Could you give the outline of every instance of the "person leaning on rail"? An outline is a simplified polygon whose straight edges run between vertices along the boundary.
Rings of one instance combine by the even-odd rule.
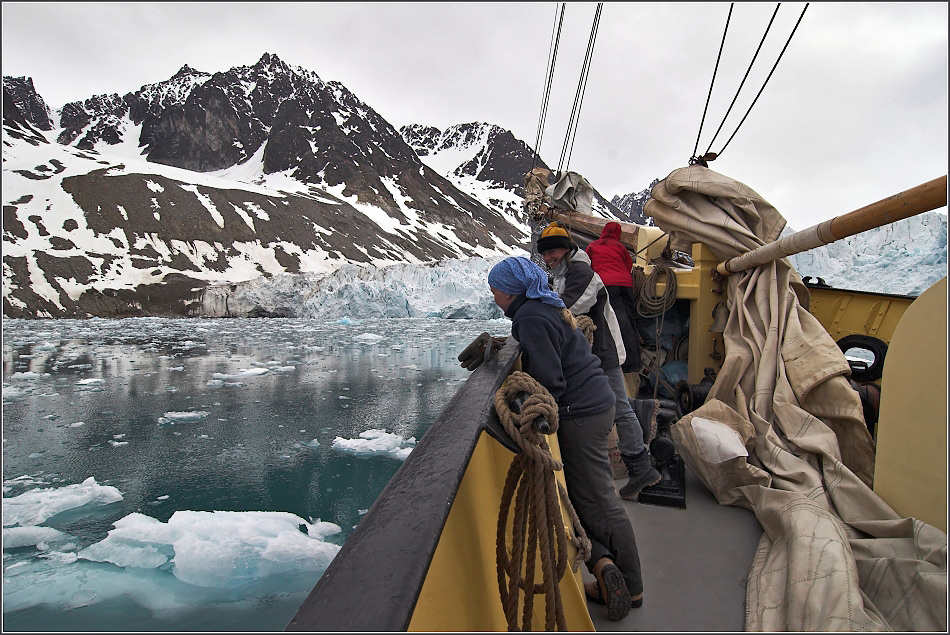
[[[590,267],[590,260],[585,252],[579,250],[565,229],[557,223],[552,223],[543,230],[537,244],[538,251],[551,271],[554,289],[574,315],[588,315],[595,325],[592,349],[599,359],[615,396],[616,406],[616,424],[621,458],[629,474],[629,481],[618,492],[625,499],[635,499],[643,488],[657,483],[663,478],[653,465],[643,438],[643,429],[628,399],[621,365],[626,361],[626,353],[619,323],[608,298],[607,290],[599,275]]]
[[[597,581],[584,586],[590,601],[607,605],[609,619],[617,621],[642,604],[643,586],[639,556],[633,528],[614,489],[612,472],[607,453],[608,437],[613,424],[616,399],[600,363],[561,297],[548,287],[547,274],[537,265],[524,257],[509,257],[494,266],[488,276],[489,287],[496,303],[512,321],[511,335],[522,347],[521,368],[551,393],[558,406],[557,436],[570,500],[591,543],[591,555],[586,565]]]

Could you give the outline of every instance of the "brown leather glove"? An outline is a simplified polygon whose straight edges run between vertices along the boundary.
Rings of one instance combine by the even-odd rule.
[[[506,343],[507,337],[493,337],[488,332],[483,332],[478,336],[458,355],[458,359],[461,363],[462,367],[470,371],[474,371],[478,366],[492,357],[495,351],[499,350]]]

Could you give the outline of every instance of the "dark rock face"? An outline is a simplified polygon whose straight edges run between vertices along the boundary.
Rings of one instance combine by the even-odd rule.
[[[48,131],[53,130],[53,123],[50,110],[35,89],[32,78],[3,76],[4,98],[4,120],[7,116],[6,111],[8,102],[18,110],[26,121],[39,130]]]
[[[659,179],[654,179],[647,188],[639,192],[630,193],[623,196],[614,196],[611,202],[616,208],[622,212],[623,217],[627,218],[632,222],[642,225],[653,225],[652,218],[643,213],[644,206],[654,185],[659,182]]]
[[[257,305],[247,313],[247,317],[252,318],[291,318],[295,317],[295,313],[290,307],[277,307],[272,311],[265,309],[259,305]]]
[[[13,139],[20,140],[35,146],[48,143],[24,114],[17,105],[17,101],[8,89],[7,84],[8,77],[4,77],[3,98],[3,123],[5,132]]]
[[[128,111],[127,103],[118,94],[94,96],[82,102],[70,102],[63,107],[60,117],[60,124],[63,129],[56,141],[64,145],[70,145],[83,134],[76,147],[86,150],[94,149],[96,142],[101,140],[111,145],[121,142],[121,121]]]

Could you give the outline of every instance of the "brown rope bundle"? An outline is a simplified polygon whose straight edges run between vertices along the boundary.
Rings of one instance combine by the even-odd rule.
[[[591,318],[585,315],[575,316],[578,327],[582,332],[587,340],[591,345],[593,344],[594,332],[596,330],[596,326]]]
[[[672,268],[665,264],[655,263],[651,272],[638,288],[637,309],[639,315],[647,318],[660,316],[673,305],[676,299],[677,287],[677,280]],[[662,295],[656,295],[656,287],[660,275],[665,276],[666,285]]]
[[[567,537],[558,499],[558,492],[572,519],[575,536],[570,539],[579,551],[572,568],[576,570],[577,562],[590,558],[590,544],[564,488],[554,477],[554,472],[562,469],[562,464],[553,458],[544,436],[533,423],[540,416],[548,422],[551,434],[556,432],[558,424],[557,405],[550,393],[527,373],[515,370],[495,395],[495,407],[504,428],[521,449],[513,458],[506,478],[499,511],[496,539],[496,567],[500,594],[509,630],[519,630],[517,610],[520,591],[525,593],[520,630],[530,630],[535,594],[543,594],[545,598],[545,630],[567,630],[558,581],[563,577],[567,567]],[[515,414],[507,404],[521,391],[529,394],[521,409],[521,414]],[[515,508],[512,523],[512,545],[510,553],[506,546],[508,518],[513,498]],[[534,582],[537,555],[540,550],[542,581],[539,585]]]

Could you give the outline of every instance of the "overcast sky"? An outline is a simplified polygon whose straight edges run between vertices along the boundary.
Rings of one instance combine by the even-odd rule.
[[[104,93],[124,94],[169,78],[185,64],[209,73],[255,63],[265,51],[344,85],[396,127],[416,122],[441,127],[479,120],[503,126],[533,147],[537,136],[547,62],[559,5],[555,3],[26,3],[4,2],[2,6],[2,74],[29,77],[50,108]],[[747,184],[780,210],[793,228],[802,229],[946,174],[948,153],[948,3],[815,3],[810,4],[782,59],[745,122],[710,168]],[[695,147],[730,3],[604,3],[569,168],[582,174],[607,198],[645,189],[652,180],[686,164]],[[758,93],[806,4],[782,3],[756,62],[717,138],[713,141],[777,5],[739,2],[734,7],[697,152],[721,151]],[[540,153],[552,168],[558,165],[597,3],[568,3]]]

